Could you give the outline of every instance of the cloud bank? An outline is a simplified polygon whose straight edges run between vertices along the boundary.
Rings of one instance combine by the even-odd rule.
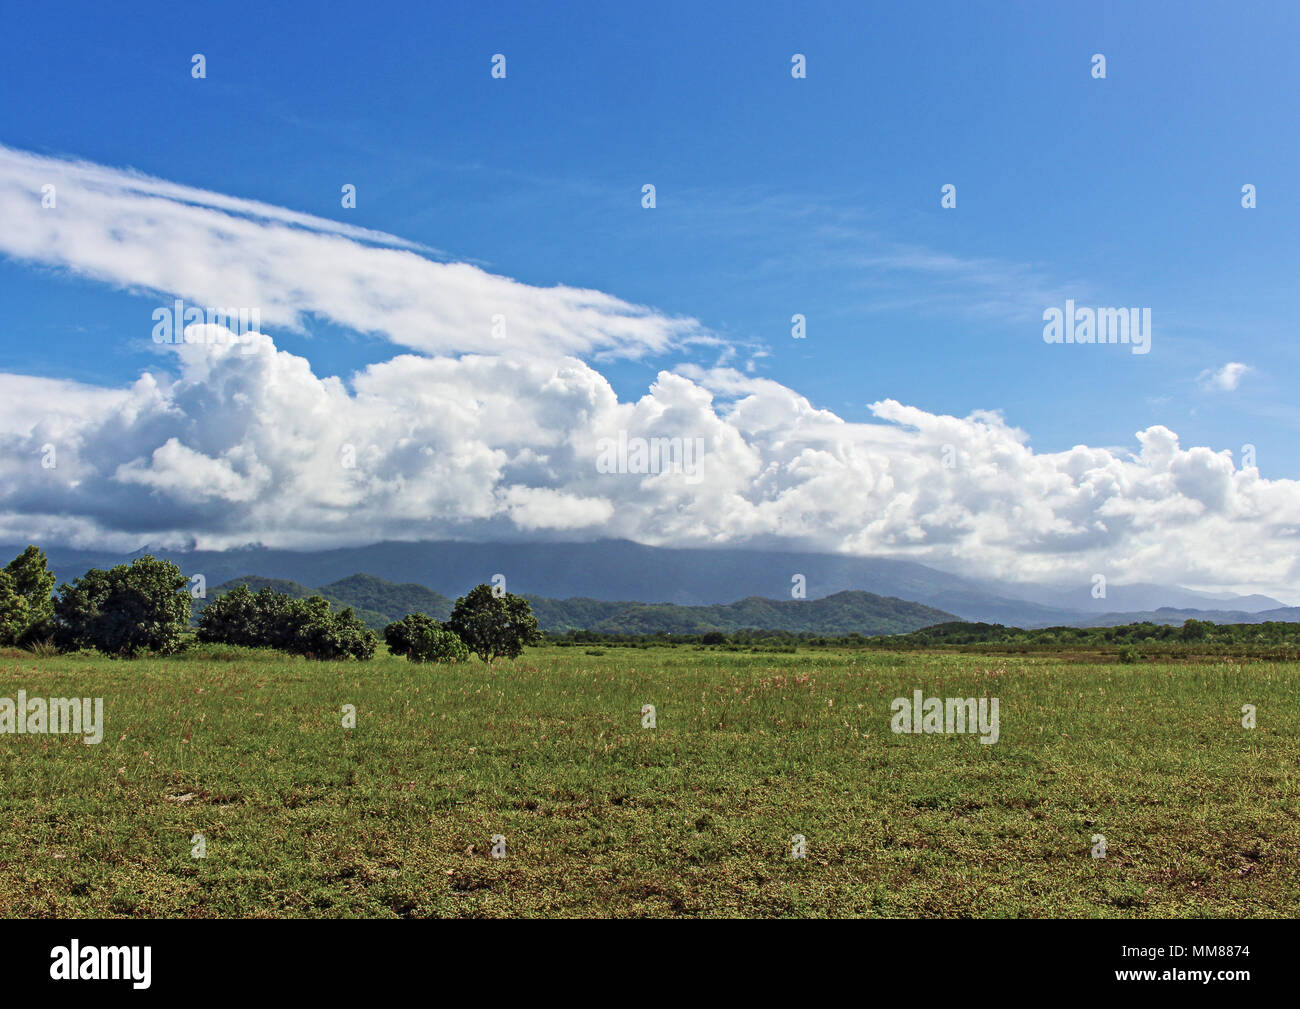
[[[487,538],[539,534],[559,539],[621,537],[659,546],[704,546],[750,542],[840,552],[907,556],[989,576],[1031,579],[1100,571],[1115,579],[1281,590],[1295,582],[1300,485],[1235,467],[1231,453],[1181,447],[1174,432],[1157,426],[1138,433],[1139,450],[1131,455],[1082,446],[1060,453],[1034,453],[1024,434],[990,411],[961,418],[935,415],[888,400],[871,406],[879,423],[850,424],[776,382],[725,369],[664,371],[640,400],[621,403],[604,376],[576,357],[400,356],[360,371],[350,383],[314,374],[308,360],[277,349],[265,334],[246,335],[243,344],[227,339],[177,345],[178,375],[170,381],[146,374],[126,390],[59,385],[59,411],[48,411],[49,383],[6,376],[0,381],[7,403],[0,440],[0,540],[49,539],[133,549],[145,541],[219,548],[257,541],[276,546],[321,547],[388,539]],[[600,472],[601,443],[629,437],[703,439],[698,471]]]
[[[1159,425],[1137,433],[1134,452],[1080,446],[1060,453],[1034,453],[1027,436],[994,411],[943,417],[889,400],[872,404],[875,423],[849,423],[776,381],[686,364],[662,371],[640,400],[622,402],[592,362],[608,354],[643,355],[713,338],[697,322],[669,317],[599,292],[533,287],[463,264],[435,262],[396,239],[136,175],[0,150],[0,252],[129,288],[157,291],[211,304],[261,306],[265,324],[298,327],[310,314],[384,337],[408,350],[343,380],[316,374],[309,361],[276,348],[271,336],[192,325],[185,343],[170,346],[172,374],[147,374],[125,389],[0,374],[0,539],[134,550],[145,542],[216,549],[249,543],[308,548],[400,539],[548,537],[561,540],[619,537],[666,547],[748,544],[906,557],[971,574],[1028,581],[1105,574],[1113,581],[1175,582],[1195,587],[1290,594],[1299,574],[1300,482],[1265,479],[1224,452],[1181,446],[1175,433]],[[601,471],[601,447],[621,438],[697,440],[704,447],[695,472]],[[41,185],[57,185],[58,209],[41,209]],[[505,316],[506,334],[492,335],[492,316]]]

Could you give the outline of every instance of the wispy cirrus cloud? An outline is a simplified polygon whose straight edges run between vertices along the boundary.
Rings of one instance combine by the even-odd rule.
[[[426,248],[396,237],[260,203],[182,186],[129,171],[0,148],[0,254],[55,267],[125,288],[178,296],[197,304],[257,307],[266,326],[299,329],[310,315],[426,353],[472,352],[555,353],[636,357],[665,351],[688,342],[717,342],[695,319],[670,316],[599,291],[562,286],[541,288],[490,273],[470,263],[434,261]],[[54,185],[55,207],[42,206],[43,186]]]
[[[1041,266],[991,257],[966,257],[913,244],[884,243],[883,249],[862,255],[856,262],[862,270],[881,276],[873,285],[883,292],[879,308],[924,310],[928,314],[942,311],[969,318],[1015,320],[1041,320],[1042,309],[1086,292],[1088,287],[1079,281],[1063,282],[1053,280]],[[901,289],[904,279],[922,289],[907,293]],[[893,278],[901,290],[891,293],[888,278]]]

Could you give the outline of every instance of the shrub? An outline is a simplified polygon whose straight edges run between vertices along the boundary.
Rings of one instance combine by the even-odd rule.
[[[453,632],[446,629],[434,619],[422,613],[411,613],[399,621],[395,621],[386,626],[384,633],[390,652],[394,654],[404,654],[411,662],[461,662],[468,661],[470,653],[464,642]]]
[[[436,628],[441,626],[437,621],[423,613],[413,612],[400,619],[386,625],[383,634],[391,654],[409,656],[412,646],[412,635],[419,628],[427,627]]]
[[[269,648],[322,660],[346,658],[365,660],[372,657],[377,646],[377,638],[355,614],[350,607],[336,613],[331,612],[329,602],[319,595],[299,600],[265,587],[255,594],[242,584],[221,595],[206,606],[200,615],[197,636],[200,643]]]
[[[541,639],[537,621],[527,601],[519,596],[508,593],[496,594],[490,585],[480,584],[458,600],[449,619],[444,626],[458,636],[470,650],[489,663],[497,657],[517,658],[525,645],[539,643]]]
[[[49,658],[58,655],[59,651],[55,643],[52,639],[32,640],[25,646],[27,651],[39,658]]]
[[[200,613],[197,635],[199,642],[254,647],[265,644],[269,634],[270,623],[265,617],[273,605],[272,597],[277,594],[266,588],[256,596],[244,585],[239,585],[212,600]]]
[[[281,625],[287,639],[279,646],[284,650],[319,660],[354,658],[358,660],[367,660],[373,657],[378,641],[377,637],[355,614],[352,608],[348,607],[336,613],[330,613],[330,603],[319,595],[302,600],[291,600],[287,606]]]
[[[413,642],[413,646],[409,656],[412,660],[418,661],[448,663],[467,662],[470,657],[470,651],[462,640],[453,632],[437,626],[422,632]]]
[[[175,564],[145,555],[126,565],[118,565],[108,570],[90,569],[86,574],[63,586],[54,607],[56,640],[62,649],[93,648],[109,654],[131,656],[147,650],[169,655],[180,647],[182,633],[190,621],[192,600],[188,589],[189,581]]]

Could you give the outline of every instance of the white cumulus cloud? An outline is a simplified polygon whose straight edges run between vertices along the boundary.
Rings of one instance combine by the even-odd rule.
[[[1117,581],[1160,581],[1285,591],[1296,579],[1300,484],[1236,468],[1230,453],[1180,445],[1175,433],[1157,425],[1139,433],[1132,453],[1084,446],[1041,454],[995,411],[943,417],[887,399],[871,405],[876,421],[851,424],[779,383],[727,369],[664,371],[640,400],[620,401],[602,374],[575,357],[399,356],[361,371],[348,383],[315,375],[307,360],[277,349],[268,336],[175,346],[178,374],[172,379],[146,375],[124,390],[83,389],[95,409],[36,422],[45,388],[5,379],[10,401],[0,420],[0,539],[49,537],[88,545],[186,542],[216,549],[256,541],[279,546],[318,547],[399,539],[545,534],[560,538],[624,537],[665,547],[753,543],[852,553],[901,555],[974,574],[1030,580],[1103,571]],[[611,472],[598,466],[601,445],[624,438],[700,440],[699,469]],[[42,468],[40,450],[49,442],[57,447],[57,467]]]

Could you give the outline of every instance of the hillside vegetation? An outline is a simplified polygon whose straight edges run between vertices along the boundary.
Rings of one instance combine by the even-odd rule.
[[[603,601],[581,598],[559,600],[526,595],[542,630],[555,634],[577,629],[612,635],[698,634],[749,629],[836,635],[855,633],[866,635],[902,633],[954,618],[950,613],[916,603],[860,591],[847,591],[814,600],[775,600],[753,597],[729,604],[698,606]],[[417,583],[397,584],[359,573],[313,590],[294,582],[243,575],[219,586],[210,594],[214,597],[242,583],[255,591],[266,586],[300,599],[318,593],[338,608],[350,606],[368,627],[378,630],[410,613],[420,612],[440,621],[448,618],[454,601]],[[198,600],[195,614],[208,600]]]

